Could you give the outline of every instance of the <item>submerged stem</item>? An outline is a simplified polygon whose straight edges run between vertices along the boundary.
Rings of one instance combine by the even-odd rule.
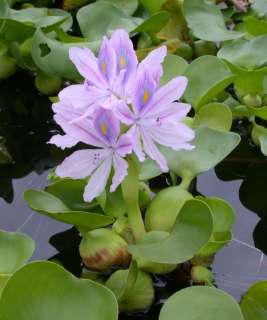
[[[145,229],[139,205],[139,172],[138,165],[134,158],[129,158],[128,163],[129,165],[128,170],[128,174],[122,183],[121,188],[122,186],[122,191],[124,200],[128,214],[129,222],[136,242],[137,241],[142,238],[145,233]]]

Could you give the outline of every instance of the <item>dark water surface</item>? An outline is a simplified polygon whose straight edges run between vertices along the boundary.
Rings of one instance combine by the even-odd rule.
[[[79,273],[80,264],[76,251],[79,240],[74,230],[61,233],[71,227],[35,213],[27,206],[23,199],[23,192],[30,188],[42,189],[48,184],[47,179],[48,169],[52,167],[64,157],[57,149],[46,144],[56,127],[51,119],[50,101],[45,97],[38,95],[33,86],[32,77],[18,74],[7,82],[0,85],[0,135],[6,138],[6,144],[14,160],[12,164],[0,165],[0,228],[9,231],[20,231],[28,234],[36,241],[36,249],[32,260],[48,259],[55,256],[66,262],[72,272]],[[214,170],[201,175],[197,181],[197,190],[205,196],[220,197],[230,202],[236,211],[236,222],[233,229],[233,239],[231,243],[217,254],[213,266],[213,270],[218,287],[228,292],[238,300],[251,284],[258,280],[267,279],[267,259],[263,252],[267,253],[267,221],[265,217],[267,209],[267,193],[266,189],[267,173],[267,162],[249,142],[246,138],[246,125],[238,124],[235,129],[245,137],[239,148]],[[156,303],[152,310],[146,314],[130,316],[122,315],[119,319],[156,319],[162,302],[173,292],[177,291],[179,284],[174,279],[162,278],[154,280],[157,286],[156,295]]]

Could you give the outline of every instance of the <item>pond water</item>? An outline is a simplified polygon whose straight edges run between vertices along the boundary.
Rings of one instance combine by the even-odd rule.
[[[37,260],[56,257],[64,261],[69,269],[75,273],[79,272],[80,262],[77,252],[79,239],[75,231],[67,225],[52,220],[31,211],[23,200],[23,192],[27,189],[32,188],[43,189],[47,184],[48,169],[52,167],[65,156],[56,149],[46,144],[56,127],[51,119],[50,101],[45,97],[38,95],[34,88],[32,77],[22,74],[18,74],[7,82],[0,84],[0,136],[6,137],[6,144],[14,160],[12,164],[0,165],[0,228],[9,231],[21,231],[30,235],[36,241],[36,249],[32,259]],[[236,124],[235,128],[243,137],[243,143],[226,160],[215,169],[198,177],[196,187],[198,191],[205,196],[220,197],[230,202],[236,211],[236,221],[233,231],[233,239],[231,243],[217,254],[212,266],[217,286],[231,294],[238,300],[251,284],[258,280],[267,278],[267,258],[263,252],[267,253],[267,222],[264,216],[267,209],[267,201],[265,183],[267,176],[267,162],[246,139],[246,126],[242,124]],[[145,314],[140,314],[140,319],[156,319],[162,302],[173,292],[177,290],[178,282],[173,278],[154,279],[157,287],[156,294],[156,303],[152,310]],[[135,319],[139,316],[122,315],[120,319]]]

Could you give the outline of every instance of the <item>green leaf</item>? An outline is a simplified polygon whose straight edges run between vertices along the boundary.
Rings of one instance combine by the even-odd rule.
[[[83,200],[83,196],[85,185],[88,183],[84,180],[62,179],[50,185],[46,189],[46,191],[58,198],[70,209],[76,211],[74,210],[81,211],[85,211],[98,205],[96,202],[88,203]]]
[[[166,58],[164,59],[163,66],[163,75],[160,80],[160,84],[163,85],[165,84],[172,79],[178,76],[180,76],[184,74],[188,65],[187,61],[181,57],[171,54],[167,54]]]
[[[161,30],[166,24],[168,21],[170,17],[170,13],[166,11],[161,11],[156,13],[151,16],[132,31],[133,33],[138,32],[157,32]]]
[[[204,256],[210,256],[215,253],[225,245],[231,240],[232,236],[231,232],[232,226],[235,220],[235,214],[233,209],[228,202],[222,199],[218,198],[212,198],[196,197],[205,202],[209,207],[211,211],[213,219],[213,230],[212,235],[209,241],[196,255]]]
[[[81,8],[77,14],[77,19],[82,33],[85,38],[89,41],[94,41],[101,40],[104,35],[109,34],[113,31],[119,28],[124,29],[129,32],[135,29],[143,20],[139,18],[135,18],[127,15],[110,3],[102,1],[90,4]]]
[[[74,65],[69,58],[69,49],[72,47],[85,47],[89,48],[94,51],[98,48],[100,42],[83,42],[63,43],[55,39],[51,38],[41,30],[37,30],[33,38],[32,47],[32,53],[33,59],[36,65],[42,70],[46,73],[62,77],[71,80],[80,80],[80,77]]]
[[[212,216],[209,207],[203,202],[199,200],[188,200],[179,212],[176,222],[171,233],[166,233],[165,239],[158,240],[158,233],[163,231],[152,231],[147,233],[140,242],[135,245],[130,245],[129,250],[135,257],[144,259],[151,262],[176,264],[184,262],[192,258],[196,252],[208,242],[212,232]]]
[[[216,5],[204,0],[184,0],[183,9],[186,20],[195,37],[205,40],[210,41],[223,41],[228,40],[237,39],[243,36],[243,33],[234,31],[231,31],[226,28],[222,12],[220,10]]]
[[[128,15],[133,15],[136,10],[137,10],[138,6],[138,0],[126,0],[128,1],[122,0],[98,0],[98,2],[106,2],[110,3],[119,9],[123,12]]]
[[[29,206],[35,211],[48,216],[53,219],[80,227],[85,227],[89,230],[102,227],[111,224],[114,220],[112,217],[100,214],[90,212],[78,211],[73,211],[64,203],[60,199],[49,193],[44,191],[34,190],[28,190],[24,193],[24,197]]]
[[[162,6],[166,1],[167,0],[140,0],[140,2],[145,8],[146,9],[152,14],[156,13],[156,12],[160,11],[160,10]]]
[[[264,320],[266,319],[267,309],[267,301],[266,296],[267,286],[267,282],[265,279],[264,281],[260,281],[256,283],[251,287],[250,288],[242,298],[240,305],[243,313],[244,315],[245,320]]]
[[[262,154],[263,153],[266,157],[267,155],[267,128],[264,127],[255,123],[253,123],[252,131],[251,134],[253,142],[258,146],[260,146]]]
[[[251,16],[249,16],[244,19],[244,25],[248,33],[254,36],[266,35],[267,33],[267,21],[263,20],[260,20],[255,17]]]
[[[227,87],[232,83],[235,77],[225,63],[224,64],[221,60],[214,56],[202,56],[192,62],[188,67],[184,75],[188,77],[189,83],[187,89],[185,93],[185,99],[191,104],[192,104],[195,110],[199,109],[203,105],[209,102]]]
[[[232,123],[232,113],[230,109],[226,104],[213,102],[215,103],[210,103],[201,107],[196,114],[194,118],[193,126],[196,128],[199,127],[206,127],[222,131],[228,131],[231,129]]]
[[[162,173],[161,169],[159,167],[156,162],[149,159],[146,159],[145,161],[141,163],[141,167],[140,172],[139,179],[142,181],[148,180],[156,177]]]
[[[255,12],[258,16],[259,17],[264,17],[267,13],[267,2],[264,0],[255,0],[253,4],[251,6],[252,11]]]
[[[81,280],[75,277],[60,266],[50,262],[34,262],[22,268],[11,277],[4,290],[0,303],[0,318],[6,319],[27,320],[45,320],[49,319],[66,320],[73,320],[73,315],[78,320],[118,320],[118,307],[115,296],[110,290],[99,284],[89,280]]]
[[[0,229],[0,262],[1,260],[0,267],[0,297],[2,291],[8,280],[11,275],[25,264],[32,255],[35,248],[35,243],[31,238],[24,234],[17,232],[7,232]]]
[[[210,320],[223,320],[227,319],[236,320],[244,320],[242,313],[236,301],[231,296],[219,289],[205,286],[197,286],[193,287],[190,287],[179,291],[171,296],[165,303],[160,313],[159,320],[174,320],[178,313],[181,320],[203,320],[201,319]]]
[[[246,40],[242,39],[235,41],[222,47],[219,51],[217,55],[220,59],[226,60],[234,65],[250,70],[253,70],[260,67],[265,65],[267,62],[267,58],[266,54],[267,48],[267,35],[262,35],[264,36],[259,36],[250,40]]]
[[[238,134],[230,132],[224,132],[202,127],[196,130],[196,135],[195,140],[191,143],[196,147],[192,150],[188,151],[180,150],[182,151],[174,151],[170,148],[162,147],[161,149],[167,159],[170,170],[174,171],[178,175],[184,178],[189,176],[193,178],[202,173],[211,169],[224,159],[227,155],[231,153],[235,147],[240,143],[240,137]]]

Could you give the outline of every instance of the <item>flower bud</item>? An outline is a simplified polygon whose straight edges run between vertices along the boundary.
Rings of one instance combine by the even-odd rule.
[[[116,233],[109,229],[102,228],[100,229],[93,230],[84,234],[79,248],[82,259],[84,264],[90,269],[97,271],[103,272],[108,271],[111,267],[120,266],[125,266],[129,264],[130,259],[130,255],[128,252],[128,245],[126,241]]]
[[[242,100],[245,105],[249,107],[261,107],[262,105],[262,99],[260,95],[254,94],[255,95],[251,94],[248,94],[244,96]]]
[[[129,311],[127,312],[139,311],[147,309],[152,305],[154,298],[154,289],[152,280],[150,275],[140,270],[138,270],[137,278],[135,283],[132,288],[129,294],[121,299],[118,296],[117,298],[119,301],[119,307],[120,311]],[[121,284],[127,282],[128,270],[118,270],[112,274],[106,283],[106,286],[113,291],[116,296],[118,286],[121,287]]]
[[[176,219],[179,212],[182,207],[187,200],[192,199],[192,195],[188,192],[182,188],[178,186],[174,186],[166,188],[159,192],[151,202],[147,209],[145,219],[146,229],[149,231],[159,230],[160,231],[171,231]]]
[[[35,79],[35,85],[38,90],[43,94],[48,96],[56,93],[59,91],[62,84],[62,80],[61,78],[56,76],[48,75],[40,71],[39,71]]]
[[[191,274],[192,280],[193,283],[199,285],[212,285],[213,280],[213,276],[212,272],[208,269],[202,266],[193,266],[191,270]]]

